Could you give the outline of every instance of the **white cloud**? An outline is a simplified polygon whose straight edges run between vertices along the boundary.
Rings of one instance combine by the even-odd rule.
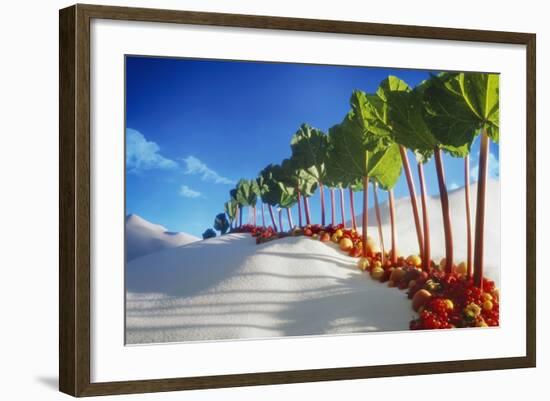
[[[499,161],[493,153],[489,153],[488,160],[488,177],[499,178]],[[477,181],[479,172],[479,166],[477,163],[471,167],[470,170],[471,181]]]
[[[129,128],[126,129],[126,163],[127,169],[131,172],[138,172],[143,170],[158,169],[175,169],[178,165],[176,162],[163,156],[159,152],[160,148],[155,142],[147,140],[139,131]]]
[[[180,189],[180,190],[179,194],[184,197],[189,198],[197,198],[201,196],[201,193],[190,188],[186,185],[182,185]]]
[[[218,184],[234,184],[235,182],[228,178],[222,176],[210,168],[204,163],[197,158],[193,156],[189,156],[182,159],[186,165],[185,174],[196,175],[200,175],[202,180],[212,182]]]

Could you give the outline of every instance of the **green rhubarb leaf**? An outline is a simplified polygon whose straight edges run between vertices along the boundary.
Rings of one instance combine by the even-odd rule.
[[[499,137],[499,78],[498,74],[476,73],[443,73],[430,79],[423,94],[423,101],[425,105],[425,119],[444,149],[453,155],[463,157],[469,153],[472,142],[481,129],[485,129],[492,140],[498,143]]]
[[[299,163],[293,158],[289,159],[284,159],[280,167],[282,170],[277,170],[275,176],[276,180],[285,182],[300,191],[301,194],[305,196],[311,196],[317,188],[317,180],[307,171],[299,167]]]
[[[238,206],[237,202],[233,199],[230,200],[224,203],[224,208],[225,212],[228,216],[231,222],[235,219],[237,211]]]
[[[376,172],[380,172],[381,164],[383,164],[385,153],[390,145],[389,138],[377,136],[367,129],[366,130],[360,118],[357,118],[352,110],[341,123],[332,127],[329,131],[329,138],[332,148],[333,158],[329,159],[329,165],[334,175],[340,176],[343,185],[348,186],[365,176],[369,176]]]
[[[377,182],[382,189],[388,190],[394,187],[401,176],[402,162],[398,144],[394,143],[387,148],[384,152],[379,152],[383,154],[378,160],[376,166],[372,168],[370,176]]]
[[[297,168],[302,170],[316,181],[321,182],[324,180],[326,173],[326,160],[328,156],[328,137],[321,131],[306,124],[302,124],[298,131],[294,135],[291,140],[292,158]]]
[[[382,84],[379,91],[383,92],[388,105],[388,121],[392,128],[392,135],[395,142],[412,150],[425,153],[433,150],[438,144],[437,140],[424,120],[424,106],[419,92],[412,90],[400,90],[396,91],[392,90],[390,85]],[[406,84],[402,84],[401,89],[402,87]]]
[[[288,175],[286,170],[280,165],[269,164],[260,174],[264,185],[264,191],[262,197],[263,201],[273,206],[279,206],[285,208],[290,207],[297,202],[297,195],[295,183],[292,177]]]
[[[243,206],[255,206],[257,201],[258,190],[257,185],[255,180],[249,180],[241,179],[237,184],[235,198],[238,203]]]
[[[354,91],[351,96],[350,103],[355,121],[362,129],[380,137],[389,137],[391,134],[391,128],[388,124],[387,117],[387,103],[376,94],[370,94],[360,91]]]

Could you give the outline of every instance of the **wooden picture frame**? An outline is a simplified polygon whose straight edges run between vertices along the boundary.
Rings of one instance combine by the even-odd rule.
[[[60,268],[59,317],[59,391],[75,396],[86,396],[211,388],[352,379],[534,367],[536,359],[536,274],[535,270],[536,218],[536,136],[535,131],[536,109],[535,98],[536,38],[534,34],[338,21],[148,9],[87,5],[76,5],[61,10],[59,15],[60,41],[60,86],[59,121],[60,125],[59,204],[60,233],[59,242]],[[527,278],[526,283],[526,356],[519,357],[338,368],[226,375],[92,383],[90,379],[91,345],[90,322],[90,173],[90,20],[101,19],[190,24],[207,26],[251,28],[414,38],[524,45],[526,49],[527,93],[526,145],[528,154],[525,179],[527,184],[526,247]]]

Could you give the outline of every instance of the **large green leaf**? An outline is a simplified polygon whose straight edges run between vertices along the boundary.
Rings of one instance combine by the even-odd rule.
[[[328,140],[329,138],[329,144],[328,157],[326,161],[326,174],[324,183],[328,186],[334,188],[348,186],[351,178],[347,176],[348,174],[345,168],[342,164],[340,155],[337,152],[334,146],[334,138],[333,140],[334,133],[331,135],[329,130]],[[330,129],[338,129],[338,126]]]
[[[313,194],[317,188],[318,184],[317,181],[310,172],[300,168],[296,160],[293,157],[289,159],[284,159],[279,169],[275,169],[274,177],[277,181],[281,181],[299,190],[302,195],[309,196]]]
[[[328,155],[328,137],[320,130],[312,127],[306,124],[302,124],[298,131],[294,135],[291,140],[292,158],[297,168],[303,170],[312,177],[316,181],[321,182],[325,179],[326,169],[325,165]]]
[[[273,206],[279,206],[285,208],[290,207],[297,202],[297,197],[296,186],[283,167],[279,165],[270,164],[259,174],[263,178],[264,190],[262,194],[262,200],[267,203]]]
[[[385,93],[388,100],[388,118],[392,127],[392,132],[394,140],[407,148],[422,153],[433,152],[434,147],[438,144],[437,140],[424,120],[424,110],[422,100],[416,91],[402,91],[394,92],[390,91]]]
[[[394,143],[384,150],[382,157],[380,157],[377,164],[371,172],[371,176],[379,185],[382,189],[387,190],[392,189],[396,184],[401,176],[402,162],[399,149],[399,144]]]
[[[237,202],[233,199],[230,199],[230,200],[224,203],[224,209],[230,220],[231,222],[235,219],[237,211],[238,206]]]
[[[429,158],[433,152],[433,148],[438,144],[423,119],[423,107],[422,100],[417,91],[412,91],[407,83],[395,76],[390,76],[382,81],[375,94],[367,94],[357,91],[353,93],[351,100],[352,107],[357,122],[374,135],[381,137],[387,137],[401,145],[422,153],[425,158]]]
[[[287,185],[283,182],[276,182],[276,186],[275,191],[278,196],[278,205],[282,208],[288,208],[292,206],[298,202],[297,192],[295,188]]]
[[[368,94],[364,92],[355,90],[352,94],[350,101],[351,106],[356,123],[360,125],[364,129],[375,135],[383,137],[387,137],[391,136],[391,128],[388,124],[387,115],[387,102],[377,94]]]
[[[388,159],[384,156],[391,145],[389,138],[376,135],[367,129],[363,123],[361,118],[357,118],[353,111],[346,116],[342,123],[332,127],[329,131],[329,135],[331,146],[331,151],[334,157],[330,162],[330,169],[334,171],[334,174],[340,176],[342,184],[347,186],[352,185],[358,180],[365,176],[373,176],[376,174],[382,174],[383,167]]]
[[[498,74],[476,73],[444,73],[437,76],[433,76],[426,87],[423,98],[426,112],[426,120],[437,138],[448,150],[467,154],[473,141],[479,130],[485,129],[493,141],[498,142],[499,138],[499,78]]]
[[[255,206],[257,201],[258,189],[257,184],[255,180],[249,180],[241,179],[237,184],[235,198],[238,203],[243,206]]]

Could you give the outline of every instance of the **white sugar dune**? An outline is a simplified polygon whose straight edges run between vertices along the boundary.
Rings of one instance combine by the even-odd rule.
[[[304,237],[291,237],[259,245],[247,234],[229,234],[224,236],[157,251],[131,261],[126,266],[127,303],[126,330],[126,341],[130,344],[331,334],[378,331],[407,330],[409,322],[414,316],[405,293],[374,281],[356,268],[356,260],[340,252],[333,243],[323,243]],[[499,251],[499,193],[498,182],[490,182],[488,190],[487,231],[487,274],[498,281]],[[403,253],[416,252],[416,236],[408,199],[399,199],[396,206],[399,225],[399,243]],[[460,230],[464,223],[463,188],[450,193],[457,258],[462,260],[465,248]],[[430,199],[430,216],[432,220],[432,247],[435,258],[444,255],[439,198]],[[385,223],[389,221],[384,207],[382,212]],[[389,243],[389,227],[385,224],[384,229]],[[375,224],[374,213],[369,213],[372,217],[368,225]],[[369,234],[376,234],[376,227],[369,227]]]
[[[163,226],[151,223],[137,215],[131,214],[126,217],[126,235],[125,240],[126,254],[126,260],[128,261],[144,255],[156,252],[163,249],[177,247],[199,240],[200,239],[189,234],[169,232]]]

